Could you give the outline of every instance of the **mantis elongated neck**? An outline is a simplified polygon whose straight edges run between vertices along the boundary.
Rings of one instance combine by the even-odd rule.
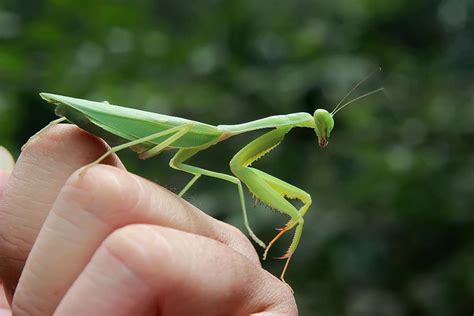
[[[303,112],[298,113],[294,113],[285,115],[277,115],[257,120],[252,121],[245,123],[233,125],[218,125],[217,128],[225,132],[227,132],[233,135],[247,132],[255,130],[270,128],[287,127],[291,128],[296,127],[300,127],[315,128],[315,124],[313,116],[311,114]]]

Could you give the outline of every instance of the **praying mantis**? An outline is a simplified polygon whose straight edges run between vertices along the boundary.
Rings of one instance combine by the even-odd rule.
[[[301,189],[278,178],[253,167],[252,163],[265,155],[275,148],[293,128],[309,128],[315,131],[320,148],[326,147],[334,126],[334,116],[346,106],[360,99],[383,90],[383,87],[355,98],[343,104],[344,100],[361,84],[373,74],[370,74],[351,89],[330,113],[324,109],[316,109],[314,114],[302,112],[283,115],[276,115],[245,123],[233,125],[211,125],[192,120],[113,105],[106,102],[97,102],[47,93],[39,93],[42,98],[55,106],[55,112],[60,118],[53,121],[32,137],[29,141],[52,126],[64,121],[72,123],[90,133],[102,138],[112,147],[95,161],[85,167],[82,173],[89,167],[99,163],[109,155],[125,148],[130,148],[139,154],[140,159],[147,159],[155,156],[166,150],[178,150],[169,163],[169,167],[194,175],[179,193],[182,197],[202,175],[227,181],[237,186],[244,219],[244,224],[251,238],[264,249],[263,259],[264,261],[271,247],[283,234],[295,228],[294,236],[286,253],[277,259],[286,259],[280,278],[286,285],[285,275],[291,258],[298,246],[303,231],[304,217],[312,203],[311,195]],[[200,152],[239,134],[262,129],[271,129],[248,144],[235,154],[229,164],[233,175],[207,170],[185,162]],[[256,199],[273,209],[289,216],[290,220],[267,245],[256,236],[249,224],[242,183],[244,183],[254,197]],[[292,198],[301,201],[302,205],[299,209],[289,202]]]

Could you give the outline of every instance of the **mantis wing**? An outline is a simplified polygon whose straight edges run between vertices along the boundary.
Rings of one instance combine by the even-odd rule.
[[[178,126],[187,125],[192,125],[191,129],[186,135],[173,144],[172,148],[184,148],[200,146],[211,142],[219,138],[223,132],[214,126],[186,119],[133,109],[109,104],[105,102],[97,102],[63,96],[45,93],[40,93],[41,97],[52,104],[56,105],[56,115],[65,117],[71,122],[86,130],[104,139],[113,145],[119,144],[128,141],[143,138]],[[146,142],[140,145],[144,149],[150,148],[160,143],[166,139],[166,135]]]

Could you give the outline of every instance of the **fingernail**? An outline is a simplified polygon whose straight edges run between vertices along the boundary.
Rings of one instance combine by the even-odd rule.
[[[13,170],[15,162],[13,157],[7,149],[1,146],[0,147],[0,171],[2,171],[6,173],[11,173]]]

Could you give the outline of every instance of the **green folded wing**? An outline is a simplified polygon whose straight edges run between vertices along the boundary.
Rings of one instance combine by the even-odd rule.
[[[59,116],[66,117],[68,121],[95,135],[103,138],[112,145],[123,143],[128,141],[145,137],[168,129],[174,127],[186,124],[192,124],[193,126],[189,133],[188,133],[173,144],[172,148],[184,148],[200,146],[217,140],[223,132],[214,126],[182,118],[154,113],[110,104],[106,102],[96,102],[64,96],[46,93],[40,93],[42,98],[56,106],[55,112]],[[143,144],[143,150],[158,144],[168,136],[164,136]]]

